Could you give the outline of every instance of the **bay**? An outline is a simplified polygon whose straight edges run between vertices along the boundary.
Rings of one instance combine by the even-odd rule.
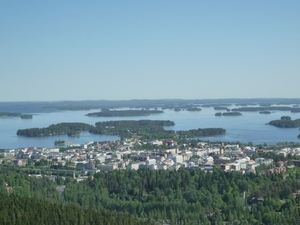
[[[273,120],[278,119],[282,116],[289,116],[293,119],[300,119],[300,114],[284,111],[276,111],[269,114],[260,114],[257,112],[242,112],[243,116],[228,116],[216,117],[214,113],[218,112],[212,108],[202,108],[202,111],[193,112],[184,110],[177,112],[167,109],[164,113],[147,116],[131,117],[89,117],[84,115],[91,112],[98,112],[99,110],[60,111],[58,110],[47,111],[39,110],[32,111],[28,108],[27,113],[33,114],[33,119],[23,119],[16,117],[0,117],[0,149],[12,149],[24,147],[46,147],[50,148],[54,147],[54,141],[61,139],[74,144],[82,144],[91,141],[106,141],[119,140],[119,136],[97,135],[86,132],[82,132],[79,138],[65,135],[45,137],[25,137],[16,135],[17,129],[49,127],[49,125],[64,122],[81,122],[93,125],[97,122],[101,121],[118,120],[170,120],[175,122],[175,126],[165,128],[177,131],[202,128],[213,128],[217,127],[226,129],[226,134],[222,135],[204,137],[200,137],[201,140],[232,142],[238,141],[244,143],[253,142],[255,145],[260,144],[275,144],[279,142],[300,142],[297,137],[300,133],[299,128],[279,128],[265,124]]]

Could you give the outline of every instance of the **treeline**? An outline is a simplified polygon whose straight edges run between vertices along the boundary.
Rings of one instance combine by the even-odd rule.
[[[141,109],[143,110],[104,110],[100,112],[89,113],[85,115],[87,116],[102,117],[124,117],[141,116],[147,116],[153,114],[163,113],[165,111],[159,110],[147,110]]]
[[[172,224],[222,224],[226,222],[230,224],[299,224],[300,208],[298,207],[300,199],[292,195],[300,189],[300,184],[299,180],[300,176],[299,170],[295,173],[291,173],[284,179],[282,175],[260,176],[254,174],[244,175],[233,172],[227,173],[217,169],[210,173],[206,173],[200,169],[188,170],[181,169],[178,171],[159,170],[155,171],[146,169],[136,170],[115,170],[109,173],[103,172],[95,174],[94,179],[89,179],[84,182],[78,184],[72,183],[67,184],[64,195],[66,201],[79,203],[82,206],[97,208],[103,207],[107,209],[130,213],[141,218],[149,218],[156,221],[167,220]],[[244,202],[242,192],[246,191],[246,198]]]
[[[14,195],[0,194],[0,218],[1,224],[21,225],[28,224],[42,224],[46,225],[59,224],[63,225],[86,224],[109,225],[107,224],[118,225],[144,225],[153,224],[155,223],[148,220],[137,219],[125,213],[119,213],[102,209],[101,210],[89,209],[82,207],[77,204],[64,204],[37,198],[22,197]]]
[[[175,132],[171,130],[165,130],[163,126],[173,126],[176,124],[172,121],[166,120],[141,120],[137,121],[129,120],[125,120],[121,121],[115,121],[97,122],[94,127],[89,131],[92,133],[99,134],[118,135],[122,138],[129,138],[133,136],[141,136],[145,139],[166,139],[175,138]]]
[[[85,131],[90,130],[93,126],[88,124],[82,123],[60,123],[58,124],[53,124],[49,126],[46,128],[34,128],[24,129],[20,129],[17,131],[17,135],[21,135],[31,137],[50,136],[60,135],[67,134],[71,136],[75,135],[79,135],[81,131]]]
[[[58,177],[54,182],[44,178],[29,177],[21,171],[12,171],[8,168],[0,168],[0,222],[6,224],[151,224],[151,221],[166,221],[170,224],[252,224],[300,224],[300,197],[296,194],[300,187],[300,169],[296,168],[284,174],[273,174],[269,176],[252,174],[245,175],[234,172],[224,172],[216,168],[211,172],[206,172],[199,169],[171,171],[167,170],[115,170],[111,172],[100,172],[82,182],[77,183],[72,177],[68,177],[64,180]],[[65,189],[61,192],[57,191],[57,184],[65,184]],[[246,198],[242,199],[244,190]],[[137,216],[141,220],[134,220]],[[31,219],[35,218],[36,222]]]
[[[199,128],[197,129],[193,129],[186,131],[178,131],[176,132],[179,136],[184,138],[185,137],[191,138],[205,136],[218,135],[227,133],[226,132],[226,130],[222,128]]]

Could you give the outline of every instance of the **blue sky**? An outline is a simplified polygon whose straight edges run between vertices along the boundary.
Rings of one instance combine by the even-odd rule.
[[[300,76],[300,0],[284,1],[279,0],[249,1],[191,1],[139,1],[33,1],[2,0],[0,4],[0,101],[42,101],[71,100],[92,100],[103,99],[112,100],[135,99],[169,99],[173,98],[190,99],[239,98],[269,98],[273,97],[292,98],[299,98]]]

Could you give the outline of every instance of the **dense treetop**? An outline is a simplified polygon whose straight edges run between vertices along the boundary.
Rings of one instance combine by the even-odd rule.
[[[222,128],[202,128],[204,129],[199,128],[197,129],[193,129],[186,131],[177,131],[176,133],[181,137],[186,137],[191,138],[205,136],[216,135],[225,134],[226,132],[226,130]]]
[[[60,123],[58,124],[53,124],[49,126],[46,128],[34,128],[24,129],[20,129],[17,131],[17,135],[21,135],[31,137],[48,136],[52,136],[65,134],[72,135],[79,135],[81,131],[91,130],[92,125],[87,124],[83,123]]]

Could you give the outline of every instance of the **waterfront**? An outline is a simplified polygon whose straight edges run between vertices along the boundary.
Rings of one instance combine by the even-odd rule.
[[[294,113],[287,111],[276,111],[269,114],[260,114],[257,112],[242,112],[243,116],[234,117],[216,117],[214,113],[218,112],[212,108],[202,108],[202,111],[196,112],[184,111],[174,112],[174,110],[164,110],[164,113],[155,115],[136,117],[88,117],[84,114],[100,111],[98,110],[90,110],[68,111],[36,112],[32,113],[29,109],[28,112],[33,114],[33,119],[23,119],[16,117],[0,117],[0,148],[5,149],[11,149],[23,147],[54,147],[54,141],[61,139],[74,144],[80,144],[91,141],[105,141],[118,140],[118,136],[97,135],[86,132],[82,132],[79,138],[75,137],[70,137],[66,135],[45,137],[38,137],[34,138],[18,136],[16,135],[17,129],[49,127],[49,125],[64,122],[81,122],[93,125],[98,121],[119,120],[140,120],[144,119],[155,120],[170,120],[175,122],[175,126],[166,128],[177,131],[201,128],[209,128],[218,127],[226,129],[227,133],[223,135],[205,137],[201,137],[202,140],[219,141],[233,142],[238,141],[245,143],[252,142],[255,144],[275,144],[279,142],[300,142],[297,136],[300,132],[299,128],[279,128],[265,124],[272,120],[278,119],[282,116],[289,116],[293,119],[300,119],[300,114]]]

